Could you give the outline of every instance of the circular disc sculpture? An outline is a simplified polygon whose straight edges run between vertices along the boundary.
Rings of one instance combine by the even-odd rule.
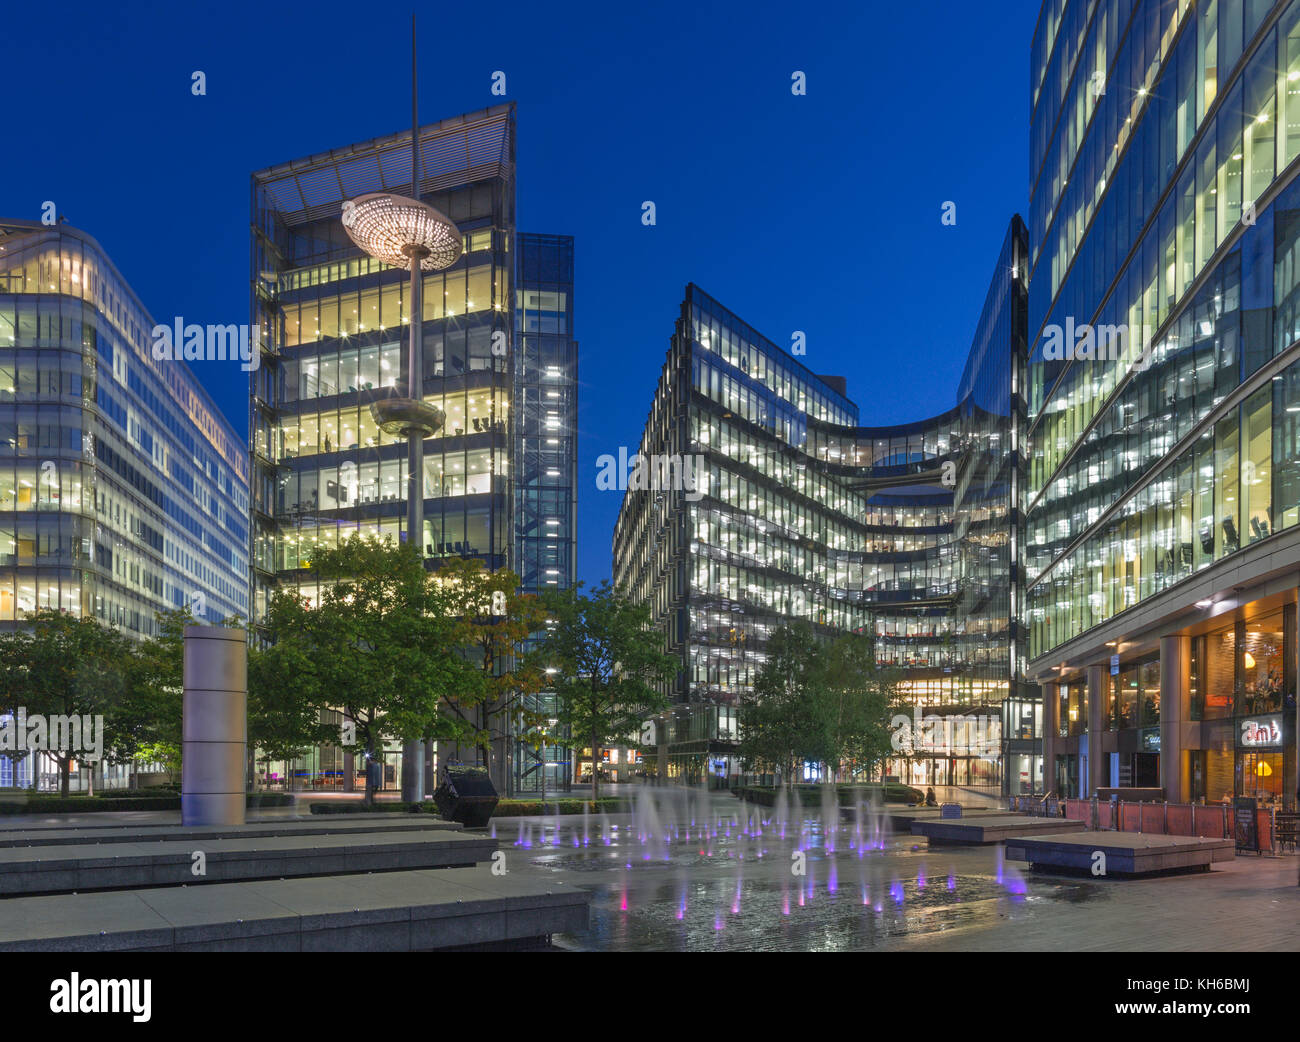
[[[436,209],[415,199],[389,193],[371,193],[343,203],[342,220],[346,231],[355,244],[368,255],[393,266],[412,271],[411,345],[419,344],[422,313],[420,272],[444,270],[461,256],[462,240],[454,223]],[[422,352],[408,351],[408,392],[406,396],[389,398],[372,403],[371,412],[378,426],[387,433],[412,438],[427,437],[441,429],[445,417],[441,410],[424,402],[415,389],[422,385]]]
[[[366,254],[390,265],[410,270],[408,376],[405,396],[387,397],[371,404],[372,416],[383,431],[408,439],[407,541],[424,555],[424,451],[423,440],[443,428],[445,412],[423,400],[422,299],[423,273],[446,269],[462,255],[462,239],[455,224],[439,211],[417,199],[389,193],[370,193],[342,203],[342,222],[350,238]],[[417,739],[403,743],[402,799],[420,802],[424,794],[425,743]],[[418,195],[418,136],[413,97],[412,164],[412,192]]]
[[[462,240],[454,223],[434,208],[414,199],[389,193],[369,193],[343,204],[343,223],[350,237],[367,254],[395,267],[410,268],[414,256],[419,256],[421,269],[425,271],[442,270],[455,262],[462,253]]]

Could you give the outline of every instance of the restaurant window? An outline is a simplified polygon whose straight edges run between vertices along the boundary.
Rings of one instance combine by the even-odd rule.
[[[1139,683],[1138,692],[1139,726],[1144,728],[1157,727],[1160,721],[1160,664],[1158,658],[1140,665],[1137,670]]]
[[[1233,699],[1236,684],[1235,673],[1235,652],[1236,642],[1235,627],[1229,626],[1208,634],[1203,638],[1204,658],[1204,677],[1203,720],[1221,719],[1232,715]]]
[[[1116,693],[1115,702],[1115,729],[1126,729],[1138,726],[1137,716],[1138,670],[1134,667],[1129,667],[1113,678]]]
[[[1284,656],[1283,613],[1279,611],[1266,617],[1246,623],[1242,646],[1242,666],[1241,703],[1238,709],[1238,715],[1256,715],[1280,712],[1283,708]]]
[[[1265,803],[1281,802],[1283,795],[1283,775],[1282,754],[1280,750],[1270,752],[1240,750],[1237,758],[1236,785],[1236,795],[1252,796]]]

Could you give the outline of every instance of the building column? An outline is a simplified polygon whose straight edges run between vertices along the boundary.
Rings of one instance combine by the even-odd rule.
[[[1105,759],[1102,749],[1102,735],[1104,728],[1107,683],[1109,679],[1108,667],[1100,665],[1087,667],[1087,777],[1080,780],[1084,791],[1080,794],[1083,798],[1091,798],[1098,789],[1106,784]]]
[[[1042,707],[1043,793],[1049,793],[1054,790],[1056,781],[1055,763],[1058,725],[1058,708],[1057,685],[1054,683],[1040,684]]]
[[[345,793],[353,793],[355,790],[355,762],[353,753],[345,751],[343,755],[343,778],[342,791]]]
[[[1190,655],[1189,638],[1179,635],[1173,635],[1160,638],[1160,781],[1168,802],[1183,803],[1190,801],[1190,785],[1183,742],[1183,723],[1190,716],[1188,673]]]

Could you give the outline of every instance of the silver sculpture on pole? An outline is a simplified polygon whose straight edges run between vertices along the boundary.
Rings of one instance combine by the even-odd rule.
[[[423,473],[424,439],[441,430],[445,417],[443,411],[423,400],[422,274],[442,270],[457,262],[464,248],[456,224],[436,209],[420,201],[418,111],[417,106],[415,20],[412,15],[412,172],[410,197],[387,193],[369,193],[343,203],[342,221],[351,240],[368,255],[393,266],[411,270],[406,394],[374,401],[370,408],[377,425],[386,432],[408,439],[407,540],[423,555]],[[402,800],[419,802],[424,796],[424,741],[408,741],[403,745]]]

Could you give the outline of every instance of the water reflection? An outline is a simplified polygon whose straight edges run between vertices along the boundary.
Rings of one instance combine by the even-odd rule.
[[[1032,898],[1022,874],[991,849],[927,850],[908,833],[894,835],[889,812],[866,803],[837,808],[829,785],[819,806],[806,808],[782,792],[771,808],[745,804],[727,795],[684,789],[641,789],[632,814],[522,820],[512,844],[527,856],[530,870],[562,874],[594,892],[588,930],[555,939],[561,947],[603,950],[868,950],[908,935],[958,928],[1014,914],[1017,906]]]

